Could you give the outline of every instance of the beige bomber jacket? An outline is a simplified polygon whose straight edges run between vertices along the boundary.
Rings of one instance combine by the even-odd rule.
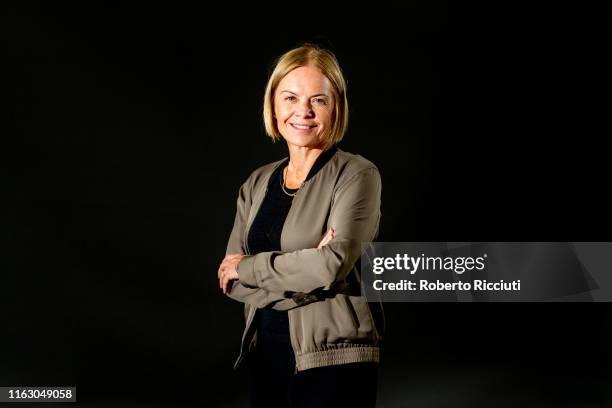
[[[244,303],[245,326],[238,358],[233,367],[237,369],[246,355],[257,342],[257,332],[253,322],[257,308],[271,308],[288,311],[290,338],[296,361],[295,372],[317,367],[357,362],[379,362],[380,348],[384,333],[384,316],[381,302],[367,302],[361,291],[361,278],[357,268],[362,250],[362,244],[376,240],[380,220],[381,186],[380,174],[374,164],[362,157],[336,149],[335,153],[317,173],[305,182],[295,196],[283,227],[281,239],[281,251],[263,252],[251,256],[247,243],[249,228],[266,194],[270,177],[275,169],[285,162],[287,158],[261,167],[254,171],[240,188],[234,225],[228,243],[226,253],[245,253],[237,268],[239,279],[233,281],[227,296]],[[323,235],[330,228],[335,229],[335,237],[324,248],[316,248]]]

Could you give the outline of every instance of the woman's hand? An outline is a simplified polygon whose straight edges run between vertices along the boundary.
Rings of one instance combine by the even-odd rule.
[[[335,232],[333,228],[330,228],[323,237],[319,244],[318,243],[317,249],[319,249],[321,248],[331,241],[335,236]]]
[[[244,255],[242,254],[227,254],[223,260],[219,268],[218,273],[219,285],[225,295],[229,292],[231,281],[239,279],[237,272],[237,266],[240,261]]]

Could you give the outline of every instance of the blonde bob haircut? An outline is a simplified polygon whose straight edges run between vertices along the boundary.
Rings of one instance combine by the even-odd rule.
[[[332,124],[325,138],[325,149],[341,141],[347,131],[349,113],[348,109],[347,90],[346,82],[335,55],[330,51],[310,43],[304,43],[298,47],[290,50],[277,58],[267,83],[264,98],[263,116],[266,134],[274,141],[282,140],[282,136],[278,130],[274,116],[274,98],[277,87],[281,80],[291,71],[301,66],[313,66],[319,69],[330,81],[334,95],[334,109],[332,115]]]

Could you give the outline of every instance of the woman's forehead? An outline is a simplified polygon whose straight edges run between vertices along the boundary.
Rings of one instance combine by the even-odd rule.
[[[328,78],[317,69],[312,67],[299,67],[288,73],[279,83],[277,90],[278,92],[287,91],[295,93],[308,92],[321,93],[325,94],[331,91],[331,84]]]

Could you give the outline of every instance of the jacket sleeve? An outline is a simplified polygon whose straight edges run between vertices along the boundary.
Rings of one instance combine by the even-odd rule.
[[[327,227],[335,229],[335,238],[322,248],[308,248],[290,252],[272,251],[243,257],[237,268],[240,283],[245,287],[262,289],[271,293],[295,292],[300,293],[310,293],[316,290],[328,290],[345,279],[361,255],[361,243],[376,240],[380,218],[381,184],[380,175],[376,167],[369,167],[358,172],[340,185],[335,193]]]
[[[260,308],[269,307],[278,310],[287,310],[302,305],[295,302],[294,297],[286,296],[280,292],[273,292],[260,288],[251,288],[244,286],[239,280],[232,281],[232,286],[227,296],[235,300]],[[226,254],[245,253],[245,247],[244,238],[247,219],[251,203],[251,186],[248,179],[240,188],[237,200],[237,208],[234,223],[227,246]]]

